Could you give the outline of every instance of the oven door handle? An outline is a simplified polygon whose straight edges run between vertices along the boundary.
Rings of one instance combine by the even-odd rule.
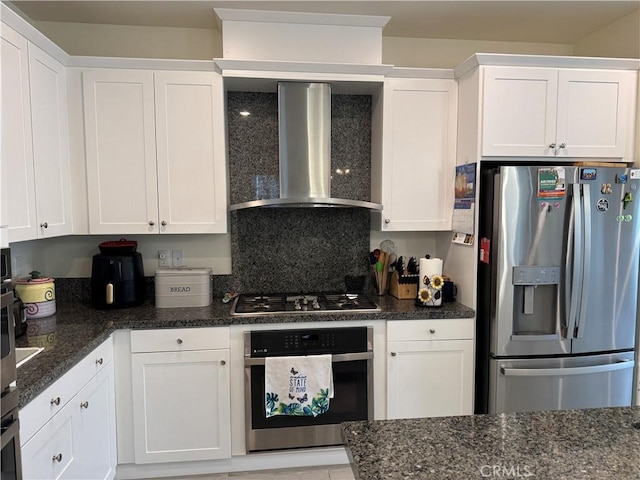
[[[332,355],[332,363],[353,361],[362,360],[369,360],[374,358],[373,352],[371,351],[369,352],[350,353],[344,354],[338,354]],[[245,357],[244,362],[244,366],[264,365],[266,360],[265,358],[259,358]]]

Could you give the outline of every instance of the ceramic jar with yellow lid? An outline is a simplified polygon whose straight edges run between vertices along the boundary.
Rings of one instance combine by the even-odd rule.
[[[55,314],[56,310],[55,292],[54,279],[47,277],[42,277],[32,276],[32,278],[26,278],[18,281],[15,287],[15,291],[24,304],[27,319],[46,317]],[[38,272],[31,272],[33,274]]]

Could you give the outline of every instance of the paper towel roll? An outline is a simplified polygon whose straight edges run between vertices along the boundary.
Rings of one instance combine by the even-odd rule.
[[[442,275],[443,267],[443,260],[438,258],[421,258],[419,261],[420,283],[420,288],[425,287],[424,278],[425,275],[429,277],[433,275]]]
[[[427,287],[426,281],[426,277],[430,278],[434,275],[442,275],[443,267],[443,260],[438,258],[421,258],[419,261],[419,289]],[[434,289],[432,286],[428,287],[431,291],[432,295],[431,300],[427,305],[438,306],[442,305],[442,294],[438,289]]]

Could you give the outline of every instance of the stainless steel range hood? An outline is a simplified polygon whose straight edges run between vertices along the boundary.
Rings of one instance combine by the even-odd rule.
[[[331,86],[325,83],[279,82],[278,87],[279,154],[279,174],[280,198],[263,199],[232,205],[230,210],[260,207],[357,207],[375,210],[382,210],[382,205],[366,201],[331,197]]]

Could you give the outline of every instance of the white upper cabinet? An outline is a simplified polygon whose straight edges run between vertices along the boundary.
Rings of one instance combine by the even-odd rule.
[[[223,89],[221,76],[207,72],[163,72],[155,74],[156,123],[158,191],[158,204],[162,231],[168,233],[221,233],[226,231],[226,163]],[[162,222],[167,222],[166,228],[162,226]]]
[[[633,142],[635,85],[636,72],[630,71],[520,67],[498,67],[488,66],[483,68],[482,122],[482,156],[491,156],[623,158],[628,154],[629,144]]]
[[[139,233],[158,232],[157,184],[155,143],[153,73],[148,71],[93,70],[83,72],[83,82],[88,200],[90,233]]]
[[[397,78],[387,78],[384,83],[382,125],[382,152],[380,166],[376,167],[374,154],[373,181],[381,185],[380,198],[374,198],[384,206],[379,221],[374,217],[375,226],[383,231],[420,231],[451,230],[454,191],[457,108],[457,83],[452,79]],[[376,171],[380,172],[380,179],[376,178]]]
[[[1,53],[2,63],[2,106],[1,111],[2,145],[2,221],[12,227],[10,234],[14,237],[17,230],[27,231],[30,235],[37,235],[34,185],[33,148],[31,124],[31,110],[29,92],[29,77],[28,42],[16,32],[3,24],[1,33],[2,41]]]
[[[72,234],[68,127],[67,110],[66,77],[65,67],[31,43],[29,49],[30,85],[31,97],[35,186],[37,204],[38,238],[42,238]]]
[[[113,234],[158,233],[226,233],[226,184],[223,87],[220,76],[212,72],[156,72],[141,70],[100,69],[83,72],[86,150],[90,233]]]
[[[3,23],[2,37],[2,221],[9,226],[8,240],[12,242],[70,234],[72,230],[71,209],[66,87],[65,67]]]

